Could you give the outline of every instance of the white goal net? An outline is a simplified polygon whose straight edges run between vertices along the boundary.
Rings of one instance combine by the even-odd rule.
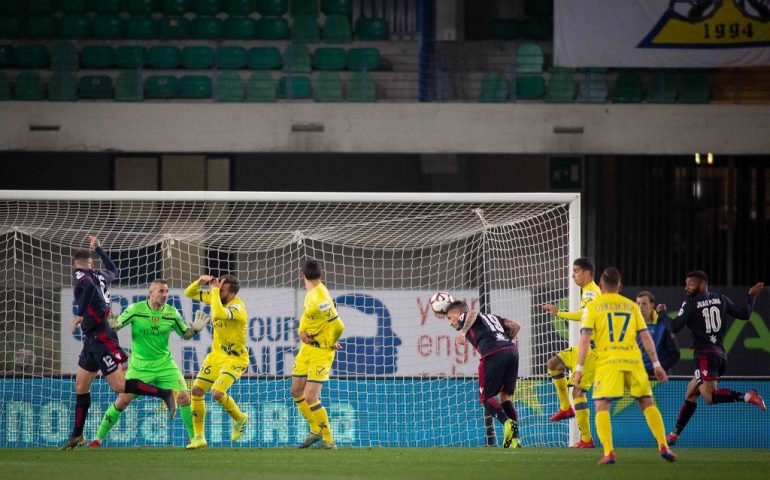
[[[489,440],[477,387],[478,356],[470,346],[455,346],[455,330],[429,310],[428,300],[435,291],[446,290],[475,308],[517,320],[523,325],[518,341],[520,357],[519,380],[515,400],[524,445],[567,445],[568,425],[547,422],[558,403],[544,366],[547,359],[567,345],[566,329],[543,312],[542,304],[578,298],[569,280],[569,266],[579,250],[579,196],[575,194],[332,194],[173,192],[93,192],[22,192],[0,191],[0,446],[54,446],[63,443],[71,429],[74,413],[74,376],[81,347],[80,331],[70,332],[73,300],[71,278],[73,250],[88,247],[86,235],[95,233],[118,267],[119,277],[110,288],[115,313],[145,298],[152,279],[164,278],[171,286],[170,300],[189,322],[199,306],[181,293],[200,273],[237,275],[249,318],[247,337],[250,359],[248,371],[229,391],[251,420],[240,442],[230,443],[230,418],[207,396],[206,435],[210,446],[292,446],[306,435],[306,423],[294,407],[289,390],[293,358],[299,347],[296,331],[305,293],[298,272],[303,259],[316,258],[322,263],[326,282],[346,326],[331,378],[322,393],[337,444],[344,446],[484,446]],[[108,446],[185,445],[188,437],[180,419],[169,420],[159,401],[147,397],[133,402],[107,438]],[[172,334],[170,344],[176,361],[188,379],[192,379],[211,345],[211,331],[206,329],[188,342]],[[97,377],[92,387],[92,403],[84,433],[93,438],[102,414],[115,398],[105,381]],[[130,352],[130,328],[119,331],[121,346]],[[96,268],[104,267],[94,254]],[[503,429],[496,423],[498,440]]]

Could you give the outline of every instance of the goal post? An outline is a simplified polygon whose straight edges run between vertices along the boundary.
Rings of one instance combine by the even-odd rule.
[[[324,278],[346,326],[331,378],[322,393],[337,444],[355,446],[484,446],[485,440],[484,410],[478,402],[477,355],[470,346],[455,346],[456,331],[429,310],[428,300],[434,291],[447,290],[470,305],[521,322],[519,381],[515,398],[523,443],[528,446],[566,446],[569,438],[568,424],[547,422],[559,404],[544,365],[549,357],[576,340],[576,326],[552,319],[541,307],[548,302],[577,310],[580,292],[569,279],[571,264],[580,252],[580,194],[573,193],[477,194],[253,192],[125,192],[0,191],[0,326],[4,336],[0,343],[0,447],[59,445],[71,430],[74,399],[74,376],[81,345],[80,331],[70,332],[72,313],[71,259],[74,249],[87,247],[86,235],[95,233],[119,269],[119,277],[111,286],[113,312],[145,299],[150,281],[165,278],[171,289],[169,300],[189,322],[202,305],[183,296],[184,287],[203,273],[237,275],[248,314],[247,337],[250,363],[246,374],[229,391],[252,420],[239,443],[229,442],[230,418],[207,396],[206,436],[210,446],[292,446],[307,434],[304,419],[296,412],[289,392],[292,363],[299,346],[296,330],[305,293],[298,271],[304,258],[317,258],[325,270]],[[159,401],[142,397],[131,404],[107,440],[109,446],[184,445],[187,437],[180,419],[168,420]],[[211,344],[210,327],[189,341],[170,335],[173,356],[187,378],[192,380]],[[102,414],[115,398],[105,381],[97,379],[92,387],[92,405],[84,432],[93,437]],[[130,330],[119,331],[121,346],[130,351]]]

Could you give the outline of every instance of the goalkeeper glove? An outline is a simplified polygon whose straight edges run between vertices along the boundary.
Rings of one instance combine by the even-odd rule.
[[[110,312],[107,318],[109,326],[113,329],[117,329],[118,327],[118,316],[116,315],[112,312]]]
[[[202,310],[198,310],[195,315],[192,324],[192,328],[195,333],[202,331],[206,326],[206,325],[210,320],[210,316],[205,314]]]

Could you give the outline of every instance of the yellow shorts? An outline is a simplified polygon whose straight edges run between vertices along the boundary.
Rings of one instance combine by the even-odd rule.
[[[213,352],[208,354],[204,360],[203,365],[196,377],[194,384],[206,391],[212,388],[225,393],[232,385],[248,368],[248,360],[238,359],[228,356],[222,355],[216,352]]]
[[[307,381],[320,382],[324,382],[329,379],[330,371],[336,354],[336,350],[318,348],[303,343],[295,360],[292,376],[303,377],[307,377]]]
[[[584,366],[582,379],[580,387],[585,391],[590,390],[594,380],[596,369],[596,353],[594,349],[589,349]],[[557,356],[572,373],[573,375],[577,364],[578,354],[579,347],[575,346],[566,349],[558,353]]]
[[[593,395],[592,399],[604,399],[609,400],[622,398],[624,395],[624,389],[628,388],[632,397],[636,398],[652,396],[652,391],[648,375],[642,366],[633,370],[617,370],[609,368],[603,368],[598,370],[595,377]]]

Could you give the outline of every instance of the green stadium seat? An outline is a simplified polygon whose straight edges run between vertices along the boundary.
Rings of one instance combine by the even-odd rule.
[[[282,58],[279,50],[275,47],[253,47],[249,49],[248,56],[248,67],[257,70],[277,70],[282,68]]]
[[[78,97],[77,89],[78,87],[78,83],[74,73],[69,71],[57,71],[52,74],[48,86],[48,99],[51,101],[76,101]]]
[[[536,17],[552,17],[554,12],[553,8],[553,0],[525,0],[524,5],[524,11],[527,16]]]
[[[279,94],[281,98],[288,99],[303,99],[310,98],[312,91],[310,78],[305,76],[287,75],[280,78],[279,83]]]
[[[114,96],[112,80],[108,75],[87,75],[80,78],[78,82],[78,97],[82,99],[112,99]]]
[[[126,45],[122,45],[115,48],[115,53],[114,58],[116,67],[122,69],[138,69],[144,67],[146,52],[145,48],[141,46]]]
[[[359,40],[372,41],[388,41],[390,36],[387,20],[380,18],[359,17],[355,23],[355,32],[356,36]]]
[[[17,77],[13,92],[13,99],[19,101],[41,101],[45,99],[45,95],[46,93],[43,81],[39,73],[35,71],[31,72],[23,72]]]
[[[346,68],[347,64],[347,57],[345,49],[337,47],[322,47],[315,50],[312,55],[312,68],[318,70],[342,70]]]
[[[673,72],[665,70],[658,70],[653,73],[649,86],[646,99],[647,103],[674,103],[676,100],[676,79]]]
[[[182,65],[184,69],[194,69],[199,70],[212,68],[214,64],[214,52],[212,47],[204,46],[189,46],[183,48],[181,53]]]
[[[347,51],[347,65],[350,70],[360,71],[362,70],[371,71],[379,69],[381,59],[380,52],[377,48],[368,48],[352,48]]]
[[[179,47],[169,46],[154,46],[149,48],[147,53],[146,66],[151,68],[162,69],[171,69],[178,68],[181,63],[181,53]]]
[[[320,36],[318,20],[317,16],[303,15],[299,15],[292,18],[291,38],[293,42],[314,43],[318,43],[320,40]]]
[[[571,71],[565,70],[555,70],[551,71],[549,80],[546,91],[545,101],[551,103],[570,103],[574,102],[576,89],[574,80]]]
[[[257,34],[257,21],[248,17],[231,17],[224,21],[224,38],[230,39],[249,40],[256,38]]]
[[[23,36],[23,24],[21,19],[17,17],[0,17],[0,38],[6,39],[10,39],[19,38]]]
[[[614,92],[612,98],[613,102],[618,103],[639,103],[642,101],[643,93],[643,87],[639,76],[636,72],[625,70],[619,72],[614,85]]]
[[[323,32],[323,41],[326,43],[352,43],[352,36],[349,19],[346,15],[331,14],[326,16]]]
[[[358,103],[363,102],[377,102],[376,88],[376,84],[372,76],[366,72],[359,71],[353,73],[348,84],[347,93],[347,100],[350,102],[354,102]]]
[[[26,29],[27,36],[30,38],[41,39],[47,39],[56,37],[56,18],[52,16],[37,16],[27,18]]]
[[[243,69],[248,67],[249,54],[245,47],[238,46],[221,46],[216,49],[216,66],[221,69]]]
[[[281,16],[287,13],[288,7],[288,0],[257,0],[256,9],[261,15],[266,16]]]
[[[501,40],[505,41],[514,40],[521,36],[521,24],[519,20],[515,18],[498,18],[490,20],[488,27],[489,33],[489,38],[495,40]]]
[[[53,4],[52,0],[27,0],[26,5],[26,13],[29,15],[48,15],[54,12]]]
[[[167,99],[179,97],[179,81],[174,75],[151,75],[146,79],[144,87],[145,89],[145,93],[144,97],[147,99]]]
[[[255,11],[254,0],[225,0],[224,5],[224,11],[230,16],[247,16]]]
[[[161,13],[165,16],[178,16],[182,15],[191,10],[188,0],[160,0],[160,9]]]
[[[538,44],[531,43],[518,44],[515,62],[516,64],[516,71],[519,73],[539,73],[543,72],[544,60],[544,55],[542,49]]]
[[[20,45],[15,47],[16,59],[16,66],[19,68],[32,68],[36,69],[47,68],[50,64],[50,57],[48,49],[44,46],[40,45]]]
[[[127,39],[148,40],[158,38],[158,26],[156,20],[150,17],[136,15],[138,16],[132,16],[125,19],[125,36]]]
[[[321,11],[326,15],[338,14],[343,15],[350,16],[352,9],[351,0],[321,0]]]
[[[207,39],[214,40],[222,37],[222,21],[215,17],[197,17],[191,21],[191,37],[197,39]]]
[[[318,4],[317,0],[291,0],[290,5],[290,12],[291,16],[305,15],[314,16],[318,16]]]
[[[22,6],[24,2],[17,0],[8,0],[4,1],[0,1],[0,15],[5,16],[15,16],[20,15],[24,12]]]
[[[290,31],[288,23],[286,19],[281,17],[262,17],[257,20],[257,38],[268,40],[277,40],[288,39],[290,36]]]
[[[97,16],[92,18],[91,23],[91,30],[93,38],[102,39],[121,39],[124,35],[124,22],[121,17],[113,16]]]
[[[311,65],[311,59],[308,47],[304,44],[289,44],[286,49],[284,55],[284,60],[283,64],[285,72],[302,73],[310,72],[312,70]]]
[[[525,100],[542,99],[545,94],[545,81],[543,77],[538,75],[528,76],[517,76],[515,82],[515,88],[513,97],[518,100]]]
[[[503,103],[508,101],[509,95],[509,86],[508,79],[502,74],[498,72],[490,72],[485,74],[481,82],[481,88],[479,96],[479,102],[486,103]]]
[[[130,15],[135,16],[149,16],[158,10],[155,0],[125,0],[125,9]]]
[[[336,72],[323,71],[318,74],[315,80],[313,91],[314,100],[317,102],[344,102],[342,83],[339,76]]]
[[[73,43],[69,42],[55,42],[51,48],[51,68],[56,71],[74,71],[78,70],[80,61],[77,49]]]
[[[16,61],[15,50],[12,45],[0,45],[0,68],[10,68],[15,66]]]
[[[92,69],[110,69],[115,63],[115,53],[113,47],[106,45],[90,45],[82,47],[81,51],[81,64],[83,68]]]
[[[521,25],[521,34],[523,38],[531,40],[553,41],[553,18],[534,18],[529,18],[523,21]]]
[[[116,15],[122,11],[122,4],[121,0],[90,0],[90,10],[98,15]]]
[[[6,101],[11,100],[12,96],[12,89],[11,84],[4,72],[0,71],[0,101]]]
[[[710,89],[708,72],[702,71],[685,71],[682,75],[680,88],[677,97],[678,103],[692,104],[699,103],[709,103],[710,97]]]
[[[87,4],[86,0],[59,0],[59,10],[66,15],[72,14],[77,15],[81,15],[85,14],[88,10]]]
[[[218,102],[243,102],[245,97],[245,93],[242,80],[238,73],[234,72],[223,72],[217,77],[216,98]]]
[[[199,16],[212,16],[216,15],[222,11],[222,6],[220,0],[191,0],[192,11]]]
[[[276,102],[276,91],[274,82],[270,73],[262,71],[258,72],[255,72],[249,77],[246,100],[250,102]]]
[[[197,75],[195,76],[182,76],[179,83],[179,97],[189,99],[211,99],[213,91],[211,78],[204,75]]]
[[[167,40],[187,39],[190,35],[190,24],[189,20],[183,17],[163,17],[158,21],[159,33],[159,38]]]
[[[90,25],[88,20],[85,16],[71,15],[67,15],[62,17],[59,23],[59,37],[63,39],[84,39],[90,37]]]
[[[121,102],[139,102],[143,100],[143,91],[141,77],[138,71],[127,71],[125,72],[121,72],[117,77],[115,83],[115,100]]]

